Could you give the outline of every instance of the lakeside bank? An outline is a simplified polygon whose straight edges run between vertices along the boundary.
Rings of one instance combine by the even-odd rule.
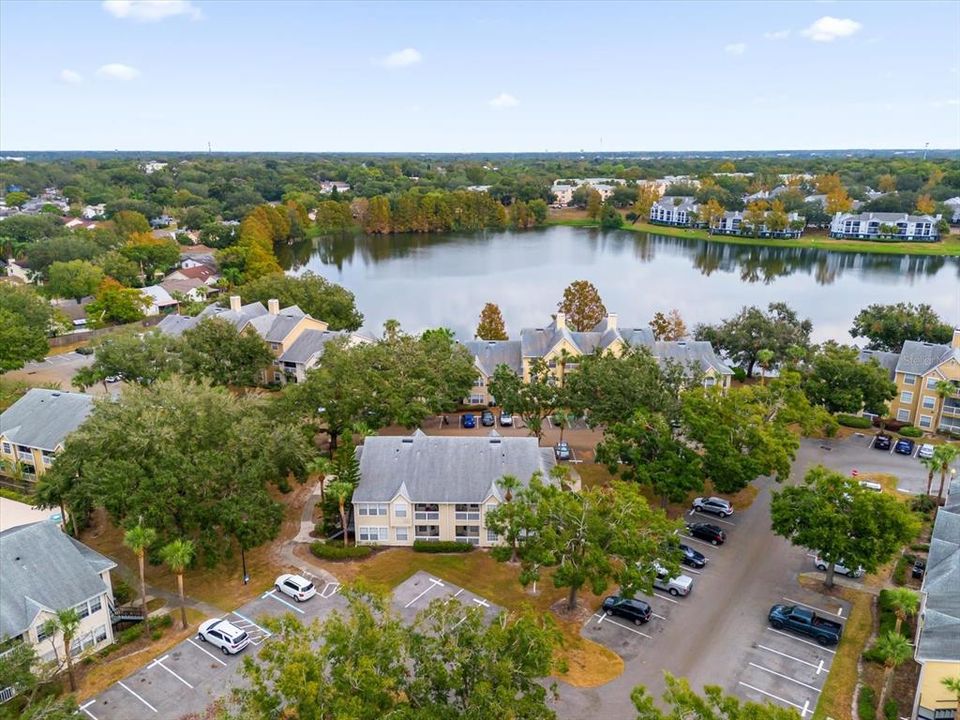
[[[805,236],[798,239],[774,239],[712,234],[703,230],[656,225],[639,222],[632,224],[626,221],[621,230],[700,240],[709,242],[742,245],[763,246],[778,248],[802,248],[842,252],[886,254],[960,257],[960,235],[949,235],[943,240],[934,243],[912,242],[892,242],[861,240],[840,240],[822,236]],[[583,218],[553,218],[548,219],[547,224],[596,229],[600,227],[599,222]]]

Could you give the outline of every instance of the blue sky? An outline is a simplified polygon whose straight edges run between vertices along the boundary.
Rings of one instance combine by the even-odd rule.
[[[263,151],[510,151],[770,149],[960,147],[960,2],[440,3],[363,3],[205,2],[198,0],[42,3],[5,0],[0,4],[0,149],[180,150]]]

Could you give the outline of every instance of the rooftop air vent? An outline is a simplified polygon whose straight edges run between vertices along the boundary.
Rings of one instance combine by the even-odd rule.
[[[61,393],[59,392],[54,392],[50,395],[53,397],[60,397]]]
[[[489,440],[490,444],[499,444],[502,442],[500,438],[492,438]]]
[[[407,444],[412,444],[413,442],[413,438],[403,438],[402,441],[402,443]]]

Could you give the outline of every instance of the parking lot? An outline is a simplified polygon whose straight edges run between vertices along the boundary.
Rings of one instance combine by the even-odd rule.
[[[311,577],[316,583],[318,595],[303,603],[298,603],[272,589],[225,616],[228,621],[250,635],[251,645],[238,655],[224,655],[214,647],[200,640],[195,634],[160,657],[153,659],[137,671],[81,705],[82,713],[93,720],[129,720],[133,718],[175,719],[192,712],[200,712],[241,682],[239,674],[243,656],[256,650],[270,635],[259,620],[265,616],[278,616],[291,612],[304,622],[325,617],[334,609],[346,606],[337,583],[327,583]]]
[[[407,620],[412,622],[417,614],[422,611],[432,602],[439,599],[449,602],[455,600],[465,608],[477,607],[482,608],[485,619],[489,623],[502,609],[482,597],[463,588],[424,572],[419,571],[395,588],[392,597],[392,606]]]
[[[893,452],[894,442],[889,450],[874,449],[875,432],[856,433],[847,438],[824,441],[806,439],[802,440],[798,456],[798,466],[821,464],[847,475],[856,470],[859,475],[874,473],[894,474],[898,480],[898,489],[904,492],[915,493],[924,493],[926,489],[928,471],[916,456],[922,441],[917,440],[911,455],[903,455]]]

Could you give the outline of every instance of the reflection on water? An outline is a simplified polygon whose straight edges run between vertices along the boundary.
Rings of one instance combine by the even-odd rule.
[[[442,323],[457,330],[461,337],[469,337],[477,313],[486,300],[500,303],[508,323],[544,324],[567,283],[582,278],[595,282],[610,309],[630,324],[644,324],[656,310],[678,306],[691,322],[716,320],[743,305],[785,300],[830,330],[817,329],[817,336],[842,338],[855,312],[870,302],[929,302],[951,322],[960,322],[960,263],[957,258],[841,252],[801,248],[780,248],[731,244],[625,231],[606,232],[554,226],[540,231],[376,237],[345,235],[277,248],[282,265],[294,272],[310,269],[353,290],[372,330],[388,317],[396,317],[411,330]]]

